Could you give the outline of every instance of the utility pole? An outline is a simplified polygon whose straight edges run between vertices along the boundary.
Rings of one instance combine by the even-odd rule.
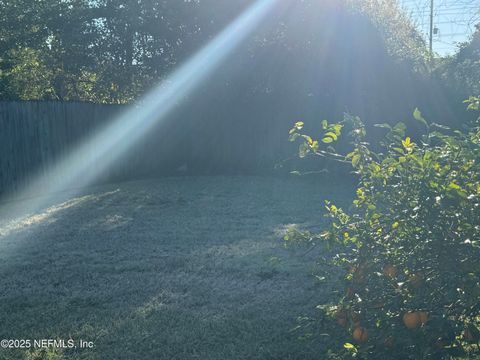
[[[429,50],[431,59],[433,60],[433,17],[434,11],[433,13],[434,7],[434,0],[431,0],[430,3],[430,22],[429,41]]]

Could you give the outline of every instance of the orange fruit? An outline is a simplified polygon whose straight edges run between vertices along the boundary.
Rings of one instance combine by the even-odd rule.
[[[392,279],[396,278],[398,273],[397,268],[393,265],[388,265],[384,267],[383,272],[384,275]]]
[[[418,312],[416,311],[412,311],[414,312],[408,312],[403,315],[403,322],[407,328],[408,329],[414,329],[418,327],[422,324],[422,321]]]
[[[403,321],[406,327],[410,329],[414,329],[424,324],[428,321],[428,312],[422,311],[416,311],[412,312],[409,312],[405,313],[403,317]]]
[[[353,334],[352,335],[354,340],[360,343],[363,343],[367,341],[369,336],[367,329],[366,329],[362,327],[358,327],[353,330]]]

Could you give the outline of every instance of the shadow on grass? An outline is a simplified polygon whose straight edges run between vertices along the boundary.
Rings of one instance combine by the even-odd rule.
[[[301,342],[294,331],[297,315],[314,315],[314,305],[331,295],[310,277],[313,260],[285,250],[275,229],[291,223],[310,224],[319,221],[321,205],[326,192],[315,183],[265,178],[215,178],[171,179],[129,183],[98,189],[91,193],[62,202],[15,227],[2,227],[0,239],[0,339],[68,339],[94,341],[93,350],[77,349],[58,350],[59,358],[86,359],[317,359],[325,349],[320,341]],[[33,351],[0,351],[0,356],[10,359],[35,358]],[[328,190],[330,195],[350,196],[340,187]]]

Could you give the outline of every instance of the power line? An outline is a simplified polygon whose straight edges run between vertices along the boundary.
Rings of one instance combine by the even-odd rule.
[[[425,38],[432,53],[436,50],[447,52],[445,47],[434,46],[441,40],[451,47],[447,50],[454,51],[459,41],[466,41],[471,34],[475,31],[475,26],[480,20],[480,0],[397,0],[398,5],[411,20],[414,25]]]

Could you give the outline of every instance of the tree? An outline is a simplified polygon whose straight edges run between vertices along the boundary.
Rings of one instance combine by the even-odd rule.
[[[326,241],[336,253],[331,262],[334,267],[327,276],[335,280],[334,274],[343,270],[341,295],[331,303],[320,306],[331,319],[327,332],[344,340],[346,351],[360,358],[377,359],[391,358],[408,359],[446,359],[455,356],[473,356],[479,354],[480,328],[480,308],[478,302],[480,291],[480,212],[480,167],[477,160],[480,155],[480,119],[465,132],[452,131],[444,126],[427,122],[419,111],[415,110],[414,117],[426,129],[421,141],[415,142],[405,134],[407,128],[401,122],[394,126],[382,124],[387,133],[380,152],[374,151],[365,140],[365,127],[359,118],[347,116],[344,124],[323,123],[324,135],[318,141],[302,133],[303,123],[297,123],[290,133],[292,141],[301,140],[299,152],[302,157],[310,153],[350,162],[359,179],[351,210],[345,211],[330,202],[326,203],[329,226],[319,234],[293,232],[287,239],[299,237],[310,242]],[[321,149],[321,145],[335,142],[345,124],[350,124],[353,149],[346,157]],[[472,96],[468,101],[470,109],[478,109],[479,99]]]
[[[216,0],[194,0],[190,1],[162,0],[101,0],[97,1],[79,0],[54,1],[2,0],[0,4],[3,10],[0,16],[0,53],[4,55],[0,60],[0,96],[4,98],[80,100],[120,103],[131,102],[157,83],[231,21],[254,1],[250,0],[239,1],[234,4]],[[344,2],[318,2],[309,0],[301,3],[294,1],[282,2],[264,23],[272,27],[271,31],[259,30],[255,42],[250,42],[250,51],[260,51],[268,46],[286,46],[283,40],[286,29],[292,36],[298,31],[294,23],[300,18],[304,26],[315,26],[315,33],[311,27],[303,27],[310,44],[305,41],[299,42],[295,62],[299,63],[298,58],[306,60],[323,39],[321,33],[329,33],[334,38],[328,41],[341,47],[346,34],[352,31],[332,23],[331,19],[323,24],[309,23],[313,17],[322,18],[322,13],[338,12],[338,16],[355,20],[350,25],[354,28],[361,22],[376,24],[378,33],[398,34],[401,29],[409,29],[405,19],[398,16],[399,10],[381,3],[377,12],[366,11],[369,2],[365,0],[362,7]],[[42,91],[17,93],[18,87],[8,82],[28,83],[28,76],[21,81],[19,72],[12,78],[11,73],[20,52],[26,55],[24,48],[31,49],[30,53],[43,65],[50,78]],[[417,58],[418,47],[411,46],[403,52],[404,58]],[[371,44],[378,46],[378,53],[383,52],[383,45],[375,39]],[[372,49],[376,48],[360,41],[360,45]],[[388,25],[395,14],[396,21],[392,26]],[[397,41],[390,41],[387,46],[392,47]],[[285,55],[294,56],[292,49]],[[252,89],[262,84],[251,84]],[[407,42],[408,35],[401,38]],[[327,29],[332,24],[334,31]],[[360,32],[359,37],[368,35]],[[415,39],[407,44],[417,43]],[[378,36],[370,32],[368,36]]]

